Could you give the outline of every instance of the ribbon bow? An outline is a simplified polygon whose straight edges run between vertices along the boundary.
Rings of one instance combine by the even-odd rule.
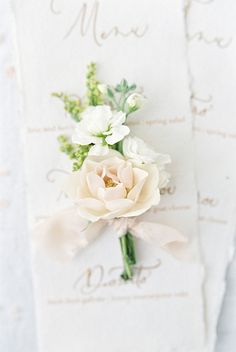
[[[35,237],[37,243],[56,257],[62,259],[69,259],[74,257],[78,252],[80,250],[86,247],[102,234],[106,226],[111,226],[116,232],[119,238],[120,238],[129,232],[135,237],[141,239],[146,242],[155,247],[164,249],[171,253],[174,257],[180,257],[180,252],[182,245],[186,243],[187,239],[183,235],[173,228],[158,223],[143,221],[138,218],[124,218],[109,220],[101,220],[94,223],[89,222],[78,215],[76,208],[69,208],[58,213],[48,220],[37,226],[34,232],[36,236]]]

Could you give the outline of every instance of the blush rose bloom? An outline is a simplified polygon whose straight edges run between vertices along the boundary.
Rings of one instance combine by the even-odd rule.
[[[110,219],[122,217],[132,217],[141,215],[153,206],[158,204],[160,200],[159,183],[159,174],[158,167],[154,164],[134,165],[130,160],[126,160],[120,153],[110,149],[109,155],[98,157],[89,157],[85,160],[81,169],[69,176],[66,184],[64,190],[67,195],[74,200],[80,216],[90,221],[94,222],[100,219]]]

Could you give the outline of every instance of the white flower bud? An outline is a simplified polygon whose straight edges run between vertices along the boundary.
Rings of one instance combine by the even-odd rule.
[[[143,103],[144,99],[144,96],[142,94],[138,93],[134,93],[130,95],[127,99],[127,103],[128,107],[132,109],[136,108],[137,109],[141,107]]]

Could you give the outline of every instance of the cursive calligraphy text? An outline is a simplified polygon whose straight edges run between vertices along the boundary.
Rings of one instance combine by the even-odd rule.
[[[101,47],[106,40],[112,37],[118,37],[127,38],[132,36],[138,38],[142,38],[147,33],[148,29],[148,25],[138,26],[132,27],[127,30],[121,29],[117,24],[105,31],[100,28],[99,19],[101,10],[99,1],[95,1],[93,5],[89,10],[88,3],[83,3],[82,7],[75,11],[75,16],[71,24],[64,35],[64,39],[68,39],[77,29],[79,32],[81,37],[86,37],[87,35],[91,34],[94,42],[97,46]],[[55,15],[62,15],[63,13],[56,6],[56,0],[51,0],[50,7],[51,12]]]
[[[141,287],[148,279],[151,275],[153,271],[158,269],[161,265],[161,261],[157,260],[155,264],[151,266],[135,266],[135,275],[132,281],[128,283],[121,279],[117,274],[123,269],[120,267],[113,267],[106,271],[102,265],[97,265],[91,268],[84,270],[76,279],[73,285],[74,289],[77,290],[79,289],[81,294],[91,294],[97,291],[102,288],[106,288],[117,287],[129,284],[135,285],[137,287]]]

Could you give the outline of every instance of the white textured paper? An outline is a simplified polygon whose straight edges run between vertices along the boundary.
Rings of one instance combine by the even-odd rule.
[[[225,289],[225,280],[226,270],[233,253],[236,206],[235,197],[236,175],[235,161],[236,139],[235,99],[236,83],[235,56],[236,52],[235,35],[236,28],[235,24],[236,4],[234,0],[226,1],[191,1],[186,1],[187,36],[189,52],[189,70],[192,93],[192,110],[194,121],[196,156],[196,166],[199,195],[199,213],[201,245],[206,269],[206,280],[204,289],[206,301],[207,345],[207,352],[213,351],[216,338],[216,328],[222,300]]]
[[[23,149],[22,142],[20,137],[19,128],[22,123],[22,118],[19,113],[20,101],[20,96],[18,88],[16,73],[16,56],[14,24],[14,18],[9,5],[9,1],[0,1],[0,351],[15,352],[21,351],[28,352],[36,351],[36,340],[34,314],[34,304],[31,281],[31,276],[29,248],[29,244],[27,232],[27,222],[24,180]]]
[[[86,1],[46,1],[15,1],[18,36],[25,101],[25,118],[29,212],[30,225],[69,204],[60,191],[60,184],[71,167],[65,156],[59,153],[56,138],[61,133],[71,133],[74,127],[71,121],[65,116],[61,104],[50,97],[51,92],[60,91],[83,94],[85,67],[92,60],[98,63],[99,77],[106,82],[115,84],[124,76],[129,80],[143,86],[148,101],[143,110],[130,120],[130,125],[136,134],[152,143],[158,151],[171,154],[173,161],[170,170],[173,176],[172,183],[166,188],[160,206],[149,212],[148,218],[177,228],[189,238],[189,251],[193,256],[191,262],[180,262],[159,250],[137,241],[140,274],[133,283],[123,284],[118,279],[122,264],[118,240],[114,233],[106,233],[71,263],[63,264],[54,262],[36,250],[34,254],[34,269],[40,352],[74,352],[115,351],[186,352],[202,348],[204,337],[203,310],[201,289],[203,270],[199,256],[197,236],[197,200],[193,168],[192,127],[189,101],[182,2],[169,0],[149,1],[149,6],[143,1],[128,0],[123,7],[115,1]]]

